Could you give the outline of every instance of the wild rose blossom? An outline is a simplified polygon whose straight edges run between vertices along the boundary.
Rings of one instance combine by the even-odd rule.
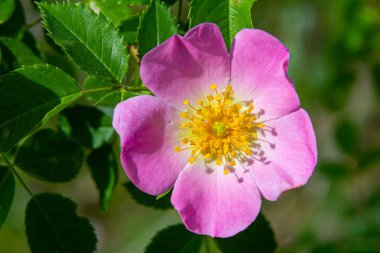
[[[159,195],[173,187],[171,202],[178,211],[186,227],[193,232],[218,237],[229,237],[243,230],[254,221],[260,210],[261,196],[274,202],[284,191],[304,185],[312,174],[317,160],[317,149],[314,131],[307,113],[302,109],[294,87],[287,75],[289,52],[273,35],[257,29],[243,29],[236,36],[228,54],[220,30],[215,24],[206,23],[193,28],[183,37],[175,35],[143,56],[140,73],[142,81],[156,96],[138,96],[118,104],[114,113],[113,125],[121,138],[121,161],[127,175],[138,188],[151,195]]]

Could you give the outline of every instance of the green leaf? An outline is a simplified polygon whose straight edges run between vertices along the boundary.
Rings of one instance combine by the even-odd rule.
[[[15,160],[15,165],[30,175],[42,180],[53,182],[67,182],[75,177],[81,167],[84,156],[84,152],[76,142],[68,138],[67,136],[60,132],[55,132],[50,129],[43,129],[33,135],[20,147]]]
[[[268,222],[262,214],[259,214],[255,221],[246,229],[238,234],[232,237],[228,238],[216,238],[214,239],[217,245],[222,252],[223,253],[235,253],[238,248],[240,253],[249,253],[253,252],[266,253],[270,253],[274,252],[277,246],[275,239],[274,234]]]
[[[140,18],[139,16],[135,16],[131,18],[123,21],[120,25],[119,27],[119,31],[123,36],[125,41],[129,44],[134,44],[138,42],[137,35],[138,27],[140,23]]]
[[[201,247],[202,243],[202,237],[198,235],[192,233],[187,230],[182,224],[177,224],[179,225],[174,225],[166,228],[158,232],[153,238],[150,243],[145,250],[145,253],[159,253],[163,252],[178,253],[195,253],[199,251]]]
[[[15,4],[16,6],[11,17],[4,23],[0,25],[0,36],[18,37],[22,37],[22,33],[24,28],[25,22],[25,16],[23,7],[19,0],[15,0]]]
[[[171,16],[169,8],[164,4],[157,0],[152,0],[148,8],[144,13],[140,21],[140,25],[138,31],[139,51],[139,55],[141,59],[146,53],[166,40],[173,35],[176,31],[176,26],[173,17]]]
[[[100,204],[101,208],[105,211],[108,209],[110,201],[118,181],[118,162],[114,152],[111,145],[105,145],[93,151],[92,151],[88,157],[87,162],[100,194]]]
[[[32,50],[28,48],[25,44],[18,40],[11,38],[4,37],[0,37],[0,44],[8,49],[12,54],[15,58],[18,63],[18,65],[27,65],[40,64],[44,62],[40,59],[40,58],[36,56]]]
[[[170,194],[168,194],[158,199],[157,200],[155,196],[152,196],[143,192],[136,187],[132,182],[128,182],[124,184],[124,185],[133,198],[136,202],[145,206],[154,208],[155,209],[167,209],[172,208],[172,206],[170,200]]]
[[[114,28],[102,14],[97,15],[90,9],[80,4],[67,3],[59,4],[54,4],[40,3],[39,5],[44,21],[44,26],[57,44],[61,46],[77,65],[89,73],[103,79],[112,79],[121,82],[127,70],[128,58],[128,54],[122,38],[118,34]]]
[[[120,0],[123,2],[127,3],[131,5],[148,5],[150,1],[151,0]]]
[[[253,28],[251,16],[251,8],[254,0],[217,0],[219,1],[211,0],[192,0],[190,4],[190,10],[189,14],[190,22],[190,27],[193,27],[197,25],[205,22],[209,22],[216,23],[220,28],[226,44],[228,49],[229,49],[235,36],[241,29],[246,28]]]
[[[25,221],[27,239],[32,253],[50,253],[54,252],[65,253],[93,253],[96,249],[97,239],[92,226],[88,220],[77,215],[76,212],[77,207],[74,202],[58,194],[43,193],[35,196],[35,198],[30,200],[26,208]]]
[[[99,8],[104,15],[111,20],[113,24],[117,27],[119,26],[121,21],[125,20],[132,16],[133,12],[128,3],[128,1],[122,0],[90,0],[88,4],[92,7]]]
[[[158,200],[164,197],[171,192],[172,189],[170,189],[165,192],[161,194],[156,197],[156,200]]]
[[[376,163],[380,161],[380,147],[376,147],[369,150],[367,150],[364,152],[363,153],[359,159],[358,164],[359,169],[364,169],[376,164]]]
[[[316,170],[322,173],[332,179],[337,180],[342,179],[346,176],[349,175],[350,170],[349,169],[344,163],[333,161],[328,161],[326,162],[322,162],[317,165],[317,169]]]
[[[356,124],[352,120],[348,119],[343,119],[338,122],[338,123],[335,130],[335,135],[337,144],[341,149],[344,152],[349,155],[353,155],[357,154],[360,150],[360,141],[359,130]]]
[[[69,136],[75,140],[79,143],[84,147],[91,148],[98,148],[104,144],[107,143],[114,133],[114,130],[112,126],[112,119],[97,109],[93,107],[89,107],[78,105],[74,105],[76,106],[65,109],[62,114],[70,125],[62,126],[70,129],[64,129],[64,132],[69,133]]]
[[[40,126],[61,110],[70,104],[81,96],[80,92],[75,81],[60,69],[47,65],[38,65],[22,68],[0,77],[0,153],[8,150],[18,142]]]
[[[15,189],[15,182],[14,177],[11,171],[11,170],[6,167],[2,166],[0,166],[0,230],[8,214],[14,197]]]
[[[159,0],[165,3],[166,5],[170,6],[174,4],[177,0]]]
[[[110,106],[114,106],[120,102],[125,100],[128,98],[138,95],[134,93],[127,91],[121,86],[116,86],[112,83],[108,81],[101,80],[95,77],[90,76],[86,79],[84,83],[84,87],[85,91],[89,91],[95,89],[100,89],[96,92],[89,92],[86,96],[91,103],[95,106],[99,105]]]
[[[0,0],[0,24],[1,24],[8,20],[11,16],[16,6],[15,5],[14,0]]]

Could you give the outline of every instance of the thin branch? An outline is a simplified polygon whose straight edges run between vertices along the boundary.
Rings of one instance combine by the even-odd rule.
[[[13,165],[4,154],[1,154],[1,155],[3,159],[6,163],[12,172],[17,178],[20,182],[31,197],[31,198],[35,199],[35,197],[34,195],[23,179],[21,177],[16,170]]]
[[[31,197],[38,207],[55,235],[59,243],[61,248],[62,248],[63,252],[66,252],[66,250],[62,241],[58,233],[55,229],[49,218],[47,214],[43,208],[37,200],[35,196],[31,190],[22,178],[17,171],[14,166],[3,153],[1,155],[3,159],[11,170],[12,172],[17,178]]]
[[[178,7],[177,22],[180,26],[181,25],[181,21],[182,7],[182,0],[179,0]]]

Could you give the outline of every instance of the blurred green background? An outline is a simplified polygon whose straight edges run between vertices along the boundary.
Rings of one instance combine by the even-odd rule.
[[[289,75],[293,80],[300,96],[302,105],[309,113],[314,125],[318,141],[319,161],[313,176],[305,187],[284,193],[278,202],[264,201],[262,210],[272,225],[279,246],[277,252],[380,252],[380,0],[260,0],[253,4],[252,14],[255,28],[263,29],[279,38],[290,50]],[[50,184],[35,180],[22,173],[35,193],[46,191],[60,192],[77,202],[79,206],[79,214],[89,218],[96,229],[99,241],[98,252],[104,253],[141,252],[158,230],[180,222],[179,216],[174,210],[162,211],[148,208],[136,203],[120,183],[117,188],[109,209],[105,214],[98,209],[98,193],[89,171],[82,168],[80,176],[68,184]],[[15,198],[8,218],[0,232],[0,253],[16,253],[29,252],[24,229],[24,209],[29,199],[24,189],[18,185]],[[25,0],[23,4],[26,14],[27,21],[31,22],[39,15],[30,2]],[[30,30],[43,47],[47,43],[42,35],[41,25],[37,25]],[[182,19],[186,21],[188,2],[183,1]],[[128,182],[125,175],[120,169],[120,182]],[[172,6],[173,15],[177,14],[178,2]]]

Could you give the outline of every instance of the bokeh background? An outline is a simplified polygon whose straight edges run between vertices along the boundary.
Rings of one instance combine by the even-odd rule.
[[[262,211],[271,223],[279,246],[277,252],[380,252],[380,0],[260,0],[255,2],[252,9],[254,28],[263,29],[275,35],[290,49],[289,75],[293,80],[300,96],[302,105],[309,113],[316,131],[319,152],[318,165],[307,186],[286,193],[276,202],[264,201]],[[80,174],[74,181],[64,184],[50,184],[35,180],[25,174],[21,174],[35,193],[46,191],[60,192],[78,203],[79,214],[88,217],[96,228],[99,240],[98,253],[141,253],[157,231],[170,225],[180,223],[180,218],[174,210],[161,211],[142,206],[135,202],[122,184],[129,180],[120,169],[120,181],[108,211],[102,213],[98,207],[98,193],[88,169],[82,169]],[[15,198],[8,218],[0,232],[0,253],[18,253],[29,252],[24,229],[24,209],[30,197],[18,183]],[[54,62],[69,72],[75,70],[63,56],[55,53],[44,36],[40,24],[30,30],[49,62]],[[25,10],[27,23],[33,21],[39,15],[30,2],[26,0],[21,2]],[[189,1],[183,1],[182,19],[186,22]],[[172,6],[173,15],[177,15],[178,3]]]

